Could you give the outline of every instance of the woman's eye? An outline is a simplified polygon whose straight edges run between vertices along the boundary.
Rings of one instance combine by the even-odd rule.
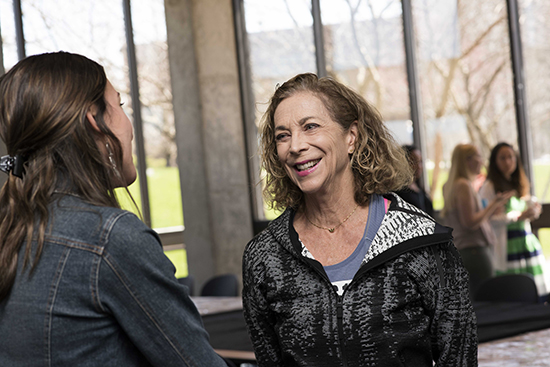
[[[315,128],[319,126],[318,124],[310,123],[311,124],[306,124],[305,126],[305,130],[310,130]]]
[[[285,133],[280,133],[282,134],[278,134],[275,136],[275,140],[277,141],[280,141],[287,137],[289,135]]]

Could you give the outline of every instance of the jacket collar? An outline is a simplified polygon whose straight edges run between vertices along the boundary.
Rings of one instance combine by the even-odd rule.
[[[391,202],[387,212],[363,262],[367,263],[376,258],[394,257],[416,248],[423,247],[444,242],[452,241],[451,229],[437,224],[435,220],[419,209],[406,202],[394,193],[389,193],[383,196]],[[292,226],[295,210],[288,208],[280,216],[271,222],[267,229],[279,244],[295,255],[300,255],[301,249],[292,244],[297,242],[297,234]],[[292,241],[294,235],[296,238]],[[382,253],[386,255],[381,257]]]

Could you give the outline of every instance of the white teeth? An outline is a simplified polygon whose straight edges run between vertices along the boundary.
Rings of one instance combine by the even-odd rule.
[[[320,160],[319,158],[318,160],[310,161],[304,164],[297,164],[296,166],[299,171],[302,171],[312,167],[316,165]]]

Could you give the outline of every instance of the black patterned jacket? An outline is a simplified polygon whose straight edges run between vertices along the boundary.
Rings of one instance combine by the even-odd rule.
[[[385,195],[391,204],[358,272],[341,297],[337,295],[319,262],[303,257],[297,235],[292,226],[294,210],[287,210],[246,246],[243,262],[243,304],[248,328],[259,366],[377,366],[433,366],[433,360],[436,366],[477,366],[477,345],[476,322],[468,292],[468,275],[452,242],[451,229],[437,224],[422,212],[393,194]]]

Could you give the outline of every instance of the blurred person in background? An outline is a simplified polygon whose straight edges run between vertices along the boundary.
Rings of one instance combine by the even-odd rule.
[[[441,214],[445,224],[453,229],[453,236],[455,245],[459,251],[464,264],[470,275],[470,291],[472,295],[479,285],[485,280],[494,276],[493,257],[492,253],[496,240],[495,234],[489,222],[490,218],[496,213],[504,211],[504,205],[513,194],[511,191],[499,193],[484,208],[477,192],[472,186],[482,169],[482,158],[478,149],[472,144],[459,144],[453,150],[449,175],[447,182],[443,185],[444,206]]]
[[[406,152],[411,165],[413,167],[414,177],[413,181],[406,187],[396,192],[404,200],[422,210],[434,218],[434,213],[432,201],[422,186],[420,181],[423,173],[423,165],[422,156],[420,150],[414,146],[410,145],[404,145],[403,148]]]
[[[487,178],[480,190],[480,195],[484,202],[489,202],[494,199],[497,194],[509,191],[514,193],[505,205],[505,209],[502,213],[491,217],[491,223],[495,232],[497,240],[495,247],[494,263],[496,274],[515,273],[528,273],[534,277],[538,292],[541,297],[547,296],[548,290],[547,275],[545,271],[546,262],[540,243],[531,230],[530,222],[540,216],[542,207],[530,193],[530,183],[525,173],[518,155],[510,144],[501,142],[492,149],[489,162]]]

